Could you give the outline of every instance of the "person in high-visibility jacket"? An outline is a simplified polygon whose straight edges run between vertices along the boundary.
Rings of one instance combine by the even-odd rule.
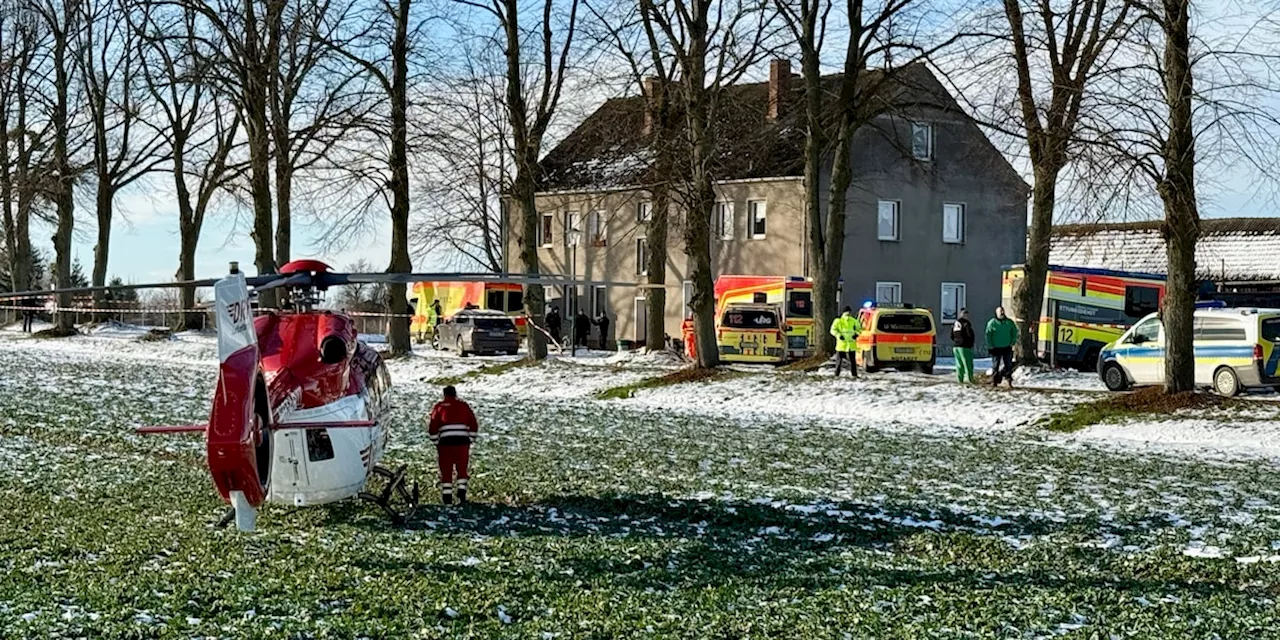
[[[861,321],[853,315],[851,307],[847,306],[843,310],[842,315],[834,320],[830,329],[830,334],[836,338],[836,365],[835,376],[839,376],[844,360],[848,361],[851,375],[857,378],[857,367],[854,354],[856,350],[856,341],[862,330]]]

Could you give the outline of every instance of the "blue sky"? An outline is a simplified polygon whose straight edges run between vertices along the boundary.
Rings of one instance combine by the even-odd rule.
[[[172,281],[177,267],[178,237],[176,210],[167,176],[159,173],[149,181],[118,196],[109,273],[128,282]],[[1203,217],[1275,215],[1274,193],[1260,182],[1256,171],[1242,171],[1217,165],[1210,160],[1198,167],[1198,193]],[[196,277],[214,277],[224,274],[229,261],[236,260],[249,272],[253,272],[253,243],[249,235],[248,212],[211,214],[203,232],[197,258]],[[318,244],[324,230],[298,213],[294,218],[293,258],[319,258],[340,269],[362,258],[381,271],[389,261],[389,227],[384,218],[343,250],[333,251]],[[607,96],[601,94],[603,87],[589,83],[564,96],[567,112],[556,128],[573,127],[569,120],[584,117]],[[93,260],[94,233],[90,199],[81,202],[82,217],[74,247],[75,254],[88,272]],[[1214,7],[1215,11],[1206,11],[1202,11],[1200,29],[1210,35],[1239,33],[1231,13],[1222,18],[1222,7]],[[415,270],[443,269],[449,256],[417,256],[414,261]],[[49,252],[51,229],[36,225],[31,232],[36,245]],[[767,70],[766,60],[752,76],[764,77]],[[1238,10],[1244,6],[1233,0],[1225,3]],[[1014,165],[1025,172],[1026,162],[1015,160]]]

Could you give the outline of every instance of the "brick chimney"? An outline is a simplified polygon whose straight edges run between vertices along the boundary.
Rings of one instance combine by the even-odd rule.
[[[769,102],[767,115],[769,120],[773,121],[784,115],[786,110],[786,102],[790,92],[791,73],[790,68],[790,61],[786,59],[775,59],[770,63],[769,86]]]
[[[649,76],[644,79],[643,84],[644,116],[642,135],[647,137],[653,133],[654,117],[653,103],[657,99],[660,88],[660,79],[655,76]]]

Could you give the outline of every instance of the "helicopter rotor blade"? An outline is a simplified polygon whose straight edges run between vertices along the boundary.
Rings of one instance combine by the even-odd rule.
[[[19,298],[44,297],[65,294],[73,295],[100,292],[134,290],[160,288],[210,287],[217,283],[217,279],[204,279],[200,280],[182,281],[163,283],[130,284],[64,288],[60,289],[31,290],[22,292],[0,293],[0,300],[5,300]]]
[[[214,286],[220,279],[200,279],[196,280],[150,283],[111,285],[54,289],[31,290],[20,292],[0,293],[0,301],[24,298],[43,298],[63,294],[74,295],[101,292],[152,289],[205,288]],[[247,284],[257,290],[264,290],[295,283],[305,283],[310,277],[305,274],[287,276],[276,274],[266,274],[245,279]]]
[[[575,284],[586,286],[639,286],[634,282],[624,282],[586,278],[575,278],[561,274],[541,274],[537,275],[478,273],[324,273],[316,275],[317,284],[324,286],[337,286],[347,284],[383,283],[388,284],[411,284],[417,282],[444,281],[449,282],[482,282],[553,286],[567,286]]]

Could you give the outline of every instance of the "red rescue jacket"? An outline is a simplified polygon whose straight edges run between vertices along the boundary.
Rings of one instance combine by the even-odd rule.
[[[429,436],[432,442],[438,445],[467,445],[474,441],[478,433],[478,423],[472,410],[467,403],[459,399],[454,398],[440,401],[433,407],[429,421]]]

